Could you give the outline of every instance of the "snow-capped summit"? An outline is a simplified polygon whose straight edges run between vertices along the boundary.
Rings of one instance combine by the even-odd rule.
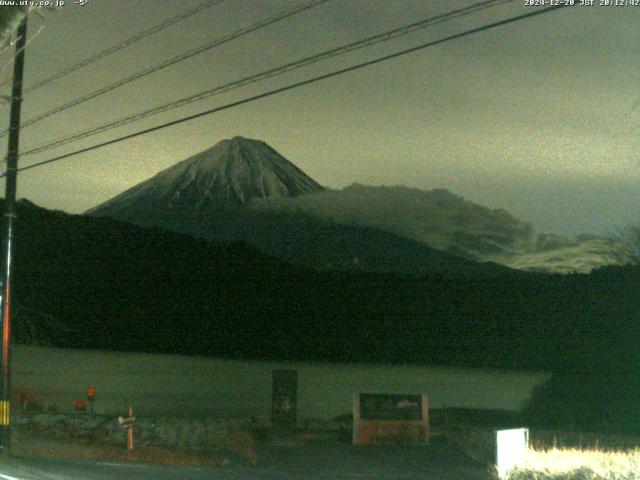
[[[184,208],[189,209],[192,214],[197,212],[203,214],[220,211],[228,207],[242,205],[252,200],[270,197],[293,197],[304,194],[322,191],[323,187],[264,142],[236,136],[230,140],[226,140],[171,167],[87,212],[92,215],[111,216],[132,207],[142,213],[146,208],[174,210]]]

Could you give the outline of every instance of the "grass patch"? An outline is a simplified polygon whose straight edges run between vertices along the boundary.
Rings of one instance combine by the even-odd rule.
[[[506,478],[510,480],[640,480],[640,450],[625,452],[567,449],[535,450],[531,448],[527,453],[525,461],[520,465],[509,472]]]

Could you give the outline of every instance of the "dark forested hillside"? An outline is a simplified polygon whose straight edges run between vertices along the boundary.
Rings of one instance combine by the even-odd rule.
[[[451,280],[441,276],[419,279],[398,276],[336,272],[318,272],[277,261],[244,244],[205,242],[165,231],[144,229],[113,220],[51,212],[21,201],[18,213],[15,264],[16,339],[64,346],[270,359],[299,359],[548,368],[570,365],[615,367],[637,362],[640,304],[640,271],[630,268],[610,268],[587,275],[554,275],[510,274],[504,277]]]

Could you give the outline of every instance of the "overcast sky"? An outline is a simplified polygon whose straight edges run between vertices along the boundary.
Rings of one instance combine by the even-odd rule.
[[[443,188],[492,208],[504,208],[542,232],[571,233],[603,233],[640,218],[639,122],[640,118],[640,7],[592,7],[571,7],[450,42],[377,65],[26,172],[18,179],[18,195],[45,207],[79,214],[171,165],[236,134],[265,141],[323,185],[338,189],[355,182],[376,185],[405,185],[422,189]],[[334,0],[169,68],[22,130],[22,149],[210,88],[327,49],[474,2],[466,0]],[[29,27],[33,39],[27,47],[25,83],[30,84],[201,2],[197,0],[90,0],[82,7],[69,0],[59,10],[45,13],[45,19],[32,15]],[[301,0],[229,0],[25,97],[23,120],[208,41],[305,1]],[[184,107],[59,149],[21,159],[21,165],[28,164],[367,59],[532,10],[519,0],[383,44]],[[6,129],[9,108],[0,109],[0,125]],[[9,94],[9,81],[0,91]],[[3,65],[11,58],[5,50]],[[9,76],[10,66],[1,72]]]

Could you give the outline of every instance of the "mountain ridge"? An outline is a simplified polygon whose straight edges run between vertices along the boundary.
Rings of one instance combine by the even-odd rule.
[[[549,233],[537,233],[530,223],[521,221],[504,209],[492,209],[473,202],[442,188],[427,191],[402,185],[388,186],[369,186],[355,183],[340,190],[328,189],[319,193],[286,200],[274,198],[257,199],[252,205],[257,210],[291,214],[300,213],[321,218],[331,218],[334,222],[345,225],[373,227],[470,260],[495,262],[516,269],[562,273],[582,272],[587,273],[595,268],[618,263],[614,242],[609,238],[583,234],[571,238]]]
[[[287,261],[321,269],[337,268],[416,274],[442,273],[448,268],[460,270],[460,262],[445,258],[449,255],[476,262],[532,271],[570,273],[574,271],[587,272],[598,267],[616,263],[611,244],[607,239],[594,237],[567,238],[551,234],[537,234],[530,223],[521,221],[503,209],[490,209],[441,188],[427,191],[403,186],[372,186],[353,184],[341,190],[326,189],[264,142],[236,136],[215,145],[168,168],[100,205],[87,211],[87,215],[112,217],[139,225],[164,228],[211,240],[237,240],[249,243]],[[468,268],[477,272],[478,268],[467,263]],[[438,264],[435,270],[429,264]]]

